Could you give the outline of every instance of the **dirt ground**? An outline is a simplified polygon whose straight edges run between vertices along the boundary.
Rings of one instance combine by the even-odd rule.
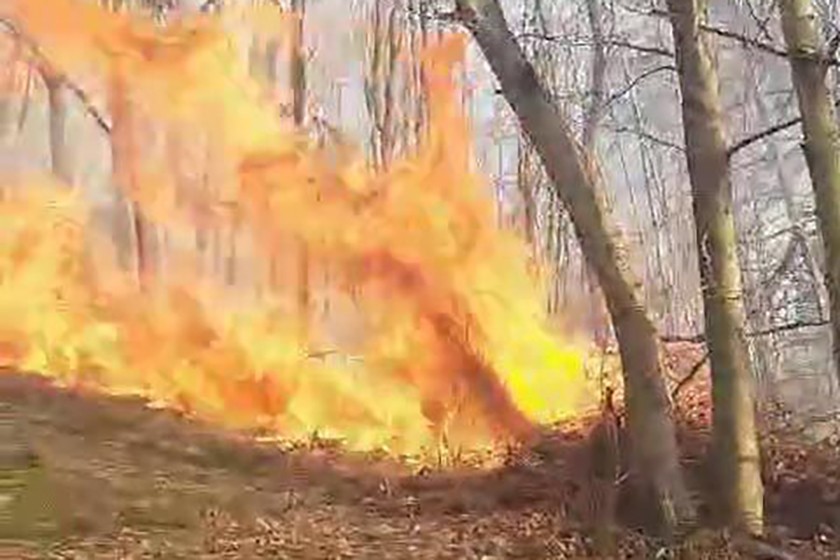
[[[24,527],[20,511],[4,518],[6,540],[0,540],[0,558],[313,558],[553,559],[595,557],[585,526],[584,439],[579,433],[553,433],[536,449],[508,453],[506,465],[490,470],[462,464],[445,469],[422,468],[410,462],[342,452],[324,443],[293,447],[256,441],[149,407],[137,400],[106,397],[57,389],[39,377],[0,372],[0,459],[17,459],[24,467],[5,468],[6,493],[14,492],[14,472],[23,473],[29,520]],[[817,460],[777,441],[768,456],[768,506],[773,535],[799,558],[840,558],[840,455]],[[664,550],[627,528],[619,534],[618,558],[749,558],[721,535],[701,530],[678,550]]]

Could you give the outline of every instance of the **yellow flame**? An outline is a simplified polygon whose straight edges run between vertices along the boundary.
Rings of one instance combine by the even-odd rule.
[[[335,310],[304,336],[289,291],[275,286],[256,302],[183,266],[140,288],[107,257],[79,196],[45,181],[15,187],[0,208],[0,364],[35,370],[69,385],[87,385],[107,392],[138,394],[207,419],[236,427],[261,428],[295,439],[317,430],[361,449],[385,447],[395,452],[413,452],[436,445],[442,436],[459,445],[480,446],[511,437],[528,437],[536,424],[574,417],[593,403],[585,378],[582,345],[562,342],[548,330],[537,283],[526,267],[526,246],[516,235],[496,228],[492,204],[470,160],[470,134],[457,99],[451,68],[462,60],[466,39],[456,35],[430,48],[424,59],[431,119],[424,147],[379,173],[355,160],[340,165],[298,132],[284,130],[233,52],[219,20],[194,19],[166,29],[74,0],[8,0],[1,10],[56,66],[85,84],[111,111],[115,180],[151,220],[179,239],[198,227],[245,232],[252,268],[306,246],[312,262],[331,269]],[[217,173],[213,190],[198,186],[177,168],[209,165],[184,146],[174,158],[156,153],[148,137],[162,130],[210,147]],[[358,339],[345,345],[362,359],[312,359],[310,349],[335,342],[336,322]],[[174,247],[175,254],[190,262],[188,249]]]

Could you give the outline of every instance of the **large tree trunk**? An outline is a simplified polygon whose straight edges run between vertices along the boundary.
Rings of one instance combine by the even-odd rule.
[[[829,295],[836,373],[840,380],[840,133],[829,88],[826,82],[826,67],[820,60],[822,54],[818,34],[813,21],[815,16],[809,0],[781,0],[782,27],[789,54],[793,82],[797,95],[804,133],[803,147],[811,178],[816,200],[816,208],[825,250],[826,267],[825,280]]]
[[[657,332],[642,303],[639,284],[631,272],[619,233],[612,225],[602,196],[600,180],[591,159],[579,149],[564,118],[551,102],[508,27],[498,0],[457,0],[458,16],[472,33],[500,82],[503,93],[517,115],[523,129],[535,146],[558,195],[570,213],[578,240],[589,265],[594,269],[604,294],[619,344],[623,368],[635,480],[657,510],[660,529],[670,533],[680,524],[693,521],[694,510],[687,493],[679,463],[674,427],[665,385]]]
[[[763,530],[763,491],[760,473],[760,459],[755,424],[754,388],[744,330],[745,319],[728,162],[717,77],[708,50],[701,37],[702,0],[668,0],[680,80],[684,132],[688,169],[691,181],[699,266],[703,288],[706,335],[710,355],[713,384],[713,456],[719,482],[721,513],[723,520],[737,530],[760,534]]]

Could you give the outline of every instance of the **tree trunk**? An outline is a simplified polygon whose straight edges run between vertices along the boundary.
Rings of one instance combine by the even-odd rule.
[[[364,82],[365,103],[371,119],[371,130],[370,135],[374,164],[379,169],[387,168],[397,153],[398,127],[396,90],[398,83],[397,62],[402,53],[403,31],[399,26],[399,12],[402,8],[391,0],[377,0],[372,7],[369,53],[365,71]]]
[[[591,99],[584,121],[584,128],[582,138],[583,147],[586,151],[588,156],[594,159],[597,153],[597,135],[599,126],[604,109],[604,101],[606,96],[605,83],[608,64],[602,26],[601,0],[587,0],[587,12],[593,40],[593,46],[590,83]],[[597,280],[590,266],[585,270],[587,291],[589,298],[589,325],[598,348],[605,350],[608,343],[608,322],[607,313],[597,286]]]
[[[141,288],[145,288],[149,279],[150,269],[150,255],[146,224],[140,206],[131,200],[131,196],[139,187],[136,167],[137,161],[137,148],[134,136],[134,115],[123,81],[119,76],[114,76],[109,93],[109,104],[112,117],[111,136],[112,170],[114,181],[117,187],[128,192],[128,209],[131,237],[134,244],[135,269],[138,284]]]
[[[833,351],[836,374],[840,380],[840,132],[830,90],[826,82],[826,66],[821,61],[821,51],[818,34],[814,24],[815,15],[809,0],[782,0],[780,4],[783,31],[789,55],[793,81],[797,95],[804,135],[803,146],[816,200],[816,209],[825,251],[826,266],[825,281],[829,296],[833,341]]]
[[[292,6],[298,17],[294,33],[290,64],[293,99],[293,117],[295,125],[300,129],[304,125],[306,110],[306,69],[304,57],[304,28],[306,4],[305,0],[293,0]],[[311,318],[310,257],[306,243],[302,241],[299,248],[298,261],[297,304],[299,327],[299,336],[302,344],[308,344]]]
[[[49,110],[49,138],[51,169],[52,173],[66,185],[72,185],[73,175],[71,165],[71,160],[66,140],[67,118],[67,90],[61,80],[45,71],[41,71],[47,91]]]
[[[713,384],[713,461],[720,483],[720,512],[724,521],[737,530],[760,534],[763,530],[763,490],[760,473],[760,460],[755,423],[754,388],[744,330],[745,321],[727,152],[717,78],[708,50],[701,37],[700,28],[704,10],[701,0],[668,0],[679,74],[688,169],[692,188],[696,238],[704,304],[706,336],[710,356]]]
[[[600,190],[600,180],[591,159],[579,149],[564,118],[552,104],[508,27],[498,0],[457,0],[458,16],[470,30],[500,82],[503,93],[517,115],[523,129],[535,146],[557,193],[571,216],[578,240],[589,265],[594,269],[604,294],[619,344],[623,367],[635,479],[658,514],[657,528],[668,534],[682,524],[694,521],[694,510],[685,487],[679,461],[673,421],[669,414],[670,405],[665,385],[657,332],[643,305],[639,284],[631,272],[619,233],[613,226]]]

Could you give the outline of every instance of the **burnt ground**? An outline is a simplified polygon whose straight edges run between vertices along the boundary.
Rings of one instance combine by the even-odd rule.
[[[15,441],[33,451],[34,463],[24,469],[29,507],[24,514],[40,522],[22,523],[23,516],[5,519],[7,540],[0,540],[0,558],[372,558],[531,559],[596,557],[582,519],[586,518],[584,438],[579,431],[549,433],[538,449],[510,452],[505,466],[489,470],[471,467],[465,462],[447,469],[422,469],[407,462],[345,452],[324,444],[284,448],[213,428],[169,411],[151,409],[137,399],[113,398],[58,389],[39,377],[0,372],[0,416],[6,448]],[[806,450],[779,437],[767,452],[770,535],[798,558],[840,558],[840,454],[830,448]],[[685,545],[659,558],[751,558],[721,535],[700,530]],[[655,558],[658,547],[632,530],[620,530],[617,558]],[[702,429],[684,435],[684,445],[702,454]]]

